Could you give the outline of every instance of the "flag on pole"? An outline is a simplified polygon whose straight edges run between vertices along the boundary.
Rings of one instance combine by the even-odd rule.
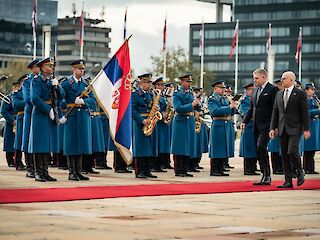
[[[202,56],[204,53],[204,22],[202,19],[202,27],[200,31],[200,35],[199,48],[199,56]]]
[[[84,35],[84,11],[82,10],[80,18],[80,26],[79,37],[79,41],[80,49],[83,48],[83,43],[84,39],[83,41]]]
[[[127,26],[127,6],[125,10],[124,23],[124,32],[123,37],[124,41],[126,38],[126,34],[127,28],[126,30]]]
[[[295,58],[298,64],[300,62],[300,58],[302,45],[302,28],[300,27],[298,40],[297,44],[297,48]]]
[[[37,0],[34,0],[34,7],[32,15],[32,22],[33,34],[33,38],[36,39],[37,23]]]
[[[232,59],[233,53],[238,41],[239,28],[238,25],[239,27],[239,22],[237,21],[234,32],[233,42],[232,43],[232,47],[231,49],[229,58]]]
[[[269,23],[269,27],[267,31],[267,43],[266,44],[267,52],[268,54],[271,47],[271,23]]]
[[[129,51],[128,40],[127,38],[123,44],[102,70],[97,75],[92,82],[92,87],[99,104],[102,108],[109,118],[110,132],[112,139],[113,137],[114,142],[122,156],[129,165],[132,161],[132,123],[131,104],[130,97],[131,99],[130,64],[130,56]]]
[[[163,51],[165,51],[166,47],[166,37],[167,31],[166,33],[167,29],[166,27],[167,23],[167,16],[165,16],[165,19],[163,31]]]

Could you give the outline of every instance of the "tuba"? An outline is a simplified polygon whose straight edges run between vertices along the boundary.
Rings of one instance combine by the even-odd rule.
[[[166,117],[162,119],[163,123],[168,124],[170,124],[173,118],[174,114],[174,110],[172,106],[172,97],[174,89],[175,88],[169,88],[165,91],[165,95],[166,95],[168,100],[165,112]]]
[[[195,125],[196,123],[195,131],[196,133],[200,133],[201,129],[201,124],[202,126],[203,119],[200,115],[200,112],[196,111],[195,112]]]
[[[152,133],[155,127],[157,122],[162,119],[162,116],[158,109],[159,99],[160,101],[161,92],[159,89],[155,89],[154,92],[155,95],[152,107],[147,119],[148,123],[149,124],[143,127],[143,132],[145,136],[150,136]]]

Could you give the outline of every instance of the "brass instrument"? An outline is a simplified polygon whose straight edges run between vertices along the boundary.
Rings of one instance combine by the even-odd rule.
[[[201,129],[201,124],[202,126],[203,119],[200,115],[200,112],[196,111],[195,112],[195,121],[196,125],[195,130],[196,133],[200,133]]]
[[[143,128],[143,132],[145,136],[150,136],[152,133],[155,127],[157,122],[162,119],[162,116],[158,109],[158,106],[161,95],[161,91],[159,89],[155,89],[154,92],[155,95],[152,107],[147,119],[148,125],[145,125]]]
[[[0,99],[2,100],[8,104],[12,103],[11,102],[11,99],[7,96],[1,92],[0,93]]]
[[[165,117],[162,119],[163,123],[168,124],[170,124],[173,118],[174,114],[174,110],[172,104],[172,97],[174,89],[173,87],[171,88],[167,88],[164,93],[167,97],[167,104],[166,109],[164,113]]]

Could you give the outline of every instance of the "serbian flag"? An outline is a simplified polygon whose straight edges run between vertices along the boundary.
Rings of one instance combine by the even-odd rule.
[[[199,50],[199,56],[203,56],[204,52],[204,22],[202,19],[202,27],[200,31],[200,35]]]
[[[130,55],[129,53],[128,38],[106,65],[97,75],[93,80],[91,85],[99,104],[107,115],[109,119],[110,133],[113,140],[120,153],[127,163],[129,165],[132,161],[132,129],[131,100],[130,63]]]
[[[302,28],[300,27],[298,40],[297,44],[297,48],[295,58],[298,64],[300,61],[301,52],[302,44]]]
[[[267,52],[268,54],[271,47],[271,23],[269,23],[269,27],[267,33],[267,43],[266,44]]]
[[[238,19],[235,27],[233,40],[232,44],[232,48],[231,49],[229,58],[232,59],[233,53],[238,41],[239,27],[239,22]]]
[[[79,39],[79,45],[81,49],[83,47],[83,43],[84,29],[84,11],[82,10],[80,18],[80,24]]]
[[[163,51],[167,50],[166,49],[166,42],[167,28],[167,16],[165,16],[165,19],[163,31]]]
[[[32,22],[33,34],[33,38],[36,39],[37,23],[37,0],[34,0],[34,7],[32,15]]]

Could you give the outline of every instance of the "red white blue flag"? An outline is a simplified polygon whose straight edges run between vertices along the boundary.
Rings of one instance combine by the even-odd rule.
[[[239,27],[239,22],[237,21],[234,32],[234,35],[231,49],[229,58],[232,59],[233,53],[235,48],[238,43]]]
[[[298,40],[297,44],[297,48],[295,58],[298,64],[300,61],[301,56],[302,40],[302,28],[300,27]]]
[[[80,18],[80,24],[79,39],[79,45],[81,49],[83,46],[84,29],[84,11],[82,10]]]
[[[271,23],[269,23],[269,27],[267,31],[267,43],[266,44],[267,52],[268,54],[271,47]]]
[[[114,142],[122,156],[129,165],[132,161],[132,124],[131,103],[130,58],[128,40],[126,40],[123,44],[102,70],[97,75],[92,82],[92,87],[99,104],[107,115],[109,119],[110,131],[111,137],[113,138]]]
[[[167,16],[165,16],[165,19],[163,31],[163,51],[167,50],[166,49],[166,43],[167,29]]]
[[[37,0],[34,0],[34,7],[32,15],[32,22],[33,34],[33,38],[36,39],[37,23]]]
[[[204,54],[204,22],[202,19],[202,27],[200,31],[200,35],[199,50],[199,56],[203,56]]]

